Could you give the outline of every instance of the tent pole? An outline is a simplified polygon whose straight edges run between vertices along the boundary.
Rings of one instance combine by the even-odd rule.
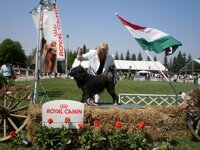
[[[173,90],[176,96],[177,99],[178,97],[177,92],[173,86],[172,85],[168,78],[166,76],[161,69],[157,66],[155,62],[151,56],[148,52],[149,51],[145,50],[146,54],[150,57],[151,61],[154,62],[155,65],[161,73],[165,79],[166,79],[170,86]]]
[[[41,47],[41,35],[43,28],[43,1],[45,0],[40,0],[40,13],[39,26],[37,38],[37,49],[36,54],[35,69],[35,80],[34,89],[34,93],[33,102],[34,104],[37,103],[38,99],[38,89],[39,73],[39,55]]]

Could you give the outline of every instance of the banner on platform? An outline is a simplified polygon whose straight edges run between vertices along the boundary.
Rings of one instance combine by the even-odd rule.
[[[84,109],[84,105],[83,103],[71,100],[53,100],[55,101],[50,101],[43,104],[42,107],[42,125],[45,126],[57,128],[61,128],[64,126],[70,128],[76,128],[76,129],[80,128],[83,124]]]
[[[57,73],[55,72],[61,73],[65,73],[65,54],[63,38],[61,27],[61,24],[59,15],[57,5],[56,3],[46,2],[41,4],[36,8],[32,11],[32,17],[37,30],[37,34],[41,34],[41,50],[39,55],[40,57],[40,68],[41,72],[50,73]]]

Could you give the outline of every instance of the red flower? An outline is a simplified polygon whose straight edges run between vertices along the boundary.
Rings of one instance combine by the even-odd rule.
[[[15,136],[15,131],[11,131],[9,134],[10,137],[8,138],[11,139]]]
[[[72,120],[68,117],[66,117],[64,121],[66,123],[72,122],[70,121]]]
[[[183,105],[183,109],[188,109],[189,108],[189,104],[185,102]]]
[[[142,121],[140,122],[138,122],[137,125],[138,127],[143,128],[145,127],[145,123]]]
[[[100,124],[101,123],[97,120],[94,121],[94,126],[99,126]]]
[[[123,124],[119,121],[116,121],[115,124],[116,127],[121,127],[122,125]]]
[[[50,124],[53,123],[53,119],[51,118],[49,118],[47,122]]]
[[[78,128],[79,128],[83,127],[83,123],[78,123]]]

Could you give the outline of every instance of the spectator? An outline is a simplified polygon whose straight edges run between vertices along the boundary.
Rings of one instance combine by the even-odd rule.
[[[11,79],[13,74],[13,69],[11,64],[7,61],[6,60],[4,66],[3,64],[0,71],[0,75],[1,74],[6,77],[6,78]]]

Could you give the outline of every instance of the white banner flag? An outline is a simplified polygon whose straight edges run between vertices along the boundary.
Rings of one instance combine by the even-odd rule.
[[[41,43],[41,62],[42,72],[50,73],[51,72],[55,72],[64,73],[65,71],[65,54],[63,38],[61,27],[61,24],[58,11],[57,5],[58,4],[49,2],[45,2],[44,4],[39,4],[43,6],[41,6],[37,8],[32,12],[33,21],[34,21],[38,34],[40,33],[38,32],[42,32]],[[40,11],[40,7],[42,7],[42,10],[40,14]]]

